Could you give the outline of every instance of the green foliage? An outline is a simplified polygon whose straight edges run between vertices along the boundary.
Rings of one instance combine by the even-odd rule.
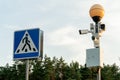
[[[77,80],[81,80],[81,76],[80,72],[79,68],[80,70],[79,66],[80,66],[78,62],[74,62],[70,63],[70,70],[71,74],[70,75],[70,79],[72,79],[75,80],[73,79]]]
[[[65,61],[62,57],[59,59],[55,57],[54,56],[52,60],[50,57],[45,56],[43,60],[39,60],[35,59],[36,60],[30,60],[30,65],[29,80],[96,80],[97,67],[96,69],[96,67],[90,68],[88,68],[79,64],[78,62],[73,62],[73,61],[69,64],[65,63]],[[2,67],[1,65],[0,70],[0,80],[25,80],[26,64],[26,62],[24,61],[17,61],[11,66],[10,67],[7,63],[5,67]],[[100,80],[120,80],[120,71],[119,67],[115,64],[111,65],[104,65],[103,69],[102,67],[102,73],[101,71],[102,79]]]
[[[19,69],[18,67],[18,70],[17,70],[15,65],[11,66],[10,67],[7,63],[6,67],[0,67],[0,80],[24,80],[25,78],[25,70],[23,70],[24,68],[23,69],[24,65],[22,64],[23,65],[18,65]]]
[[[104,65],[104,68],[102,70],[102,79],[105,80],[120,80],[120,75],[119,77],[120,73],[119,70],[120,70],[118,66],[115,65],[117,64],[112,64],[114,65]]]

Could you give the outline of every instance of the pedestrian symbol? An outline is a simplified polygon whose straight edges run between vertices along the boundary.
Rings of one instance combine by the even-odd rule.
[[[17,54],[21,53],[19,54],[24,53],[38,52],[38,51],[31,38],[28,32],[29,31],[26,31],[20,42],[18,47],[15,52]]]
[[[22,43],[24,43],[24,45],[22,49],[22,52],[24,50],[27,45],[28,45],[29,49],[30,50],[31,50],[30,41],[28,39],[28,34],[25,34],[27,35],[23,38]],[[25,53],[27,51],[26,49]]]

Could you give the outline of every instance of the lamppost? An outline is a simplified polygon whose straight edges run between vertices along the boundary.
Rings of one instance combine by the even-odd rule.
[[[100,47],[100,38],[103,31],[105,31],[105,24],[103,24],[100,22],[104,15],[104,11],[103,7],[99,4],[94,4],[96,5],[93,5],[90,9],[89,13],[91,18],[92,18],[95,23],[96,24],[91,23],[90,26],[90,30],[87,29],[83,30],[79,30],[80,35],[81,34],[85,34],[90,33],[92,34],[92,37],[91,37],[94,44],[94,48],[88,49],[86,51],[86,63],[87,67],[91,68],[94,67],[98,68],[97,73],[98,73],[97,78],[97,80],[101,80],[101,67],[103,67],[102,52],[101,48]]]

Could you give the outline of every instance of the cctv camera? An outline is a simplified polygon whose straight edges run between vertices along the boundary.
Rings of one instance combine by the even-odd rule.
[[[82,34],[87,34],[89,32],[86,28],[85,30],[79,30],[79,33]]]
[[[91,37],[93,41],[95,40],[95,36],[93,36]]]
[[[105,31],[105,24],[101,24],[100,27],[101,29]]]

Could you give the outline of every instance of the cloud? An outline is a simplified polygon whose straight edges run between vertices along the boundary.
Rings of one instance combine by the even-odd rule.
[[[67,26],[63,27],[59,29],[49,33],[49,38],[51,46],[52,45],[68,45],[73,44],[77,41],[73,38],[75,38],[75,34],[73,33],[77,33],[75,31],[75,27],[73,26]]]
[[[77,27],[68,25],[63,27],[62,27],[58,29],[48,33],[49,34],[46,34],[47,39],[44,40],[47,41],[47,45],[46,43],[47,48],[44,48],[49,52],[47,52],[50,56],[53,55],[58,57],[63,56],[63,57],[67,62],[71,62],[72,60],[80,62],[82,64],[86,63],[85,62],[85,56],[86,48],[92,47],[93,46],[90,40],[92,40],[88,38],[91,38],[87,36],[89,35],[83,36],[79,35],[79,33]]]

